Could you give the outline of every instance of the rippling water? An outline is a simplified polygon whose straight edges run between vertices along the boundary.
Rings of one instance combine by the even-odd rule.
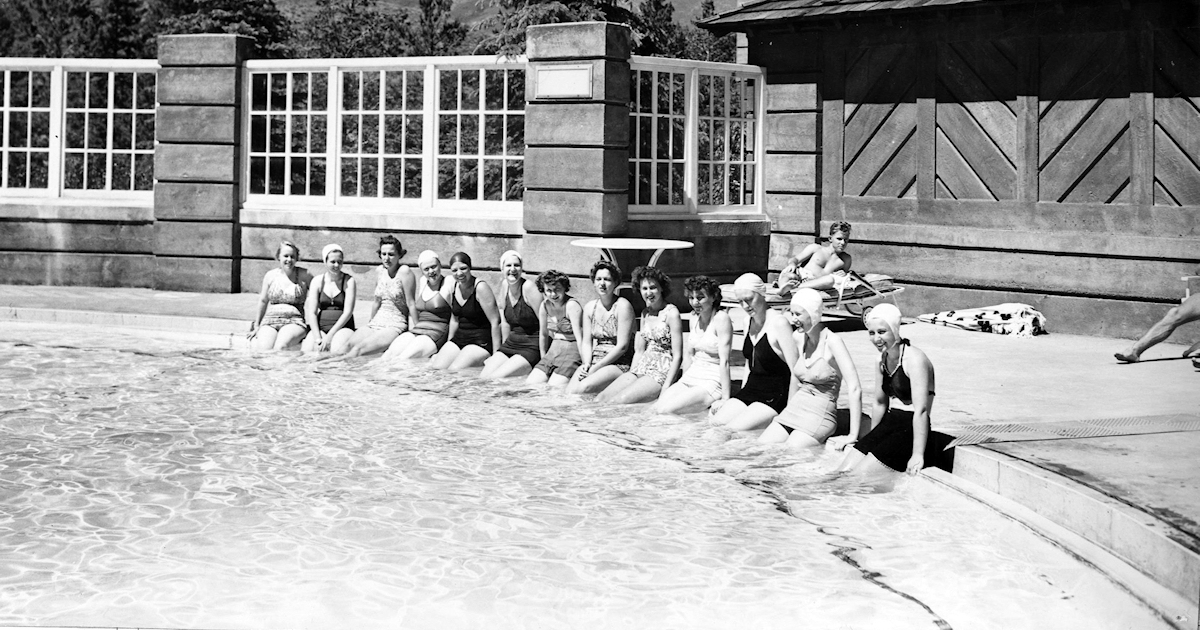
[[[369,361],[334,364],[205,348],[166,337],[114,331],[96,339],[80,328],[1,324],[0,334],[0,603],[0,624],[217,628],[733,628],[1149,628],[1166,626],[1109,581],[1013,522],[923,479],[901,479],[893,490],[865,486],[827,474],[837,459],[830,455],[759,447],[751,440],[710,428],[696,418],[648,415],[642,407],[605,407],[569,397]]]

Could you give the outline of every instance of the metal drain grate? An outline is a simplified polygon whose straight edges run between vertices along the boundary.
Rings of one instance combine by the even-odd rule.
[[[1188,414],[1173,414],[1156,416],[1130,417],[1037,423],[1009,423],[963,427],[961,432],[946,448],[963,445],[1009,442],[1106,437],[1192,431],[1200,431],[1200,416]]]

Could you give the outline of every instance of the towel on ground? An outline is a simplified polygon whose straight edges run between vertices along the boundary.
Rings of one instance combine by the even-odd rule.
[[[919,315],[918,320],[930,323],[970,330],[1024,337],[1047,333],[1045,318],[1040,312],[1025,304],[1017,303],[1007,303],[979,308],[954,310],[937,313]]]

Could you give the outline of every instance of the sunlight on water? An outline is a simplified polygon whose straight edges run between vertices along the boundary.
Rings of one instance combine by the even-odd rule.
[[[175,344],[169,337],[117,332],[93,339],[81,328],[4,325],[0,334],[0,477],[0,624],[220,628],[646,628],[1165,628],[1153,614],[1099,575],[1010,520],[923,479],[902,479],[890,493],[829,475],[835,456],[759,447],[751,440],[710,428],[696,417],[650,416],[641,407],[602,407],[583,400],[377,362],[324,363]]]

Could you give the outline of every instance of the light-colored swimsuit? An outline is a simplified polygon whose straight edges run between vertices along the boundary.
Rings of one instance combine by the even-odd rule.
[[[645,341],[645,349],[631,367],[630,372],[639,376],[649,376],[655,379],[660,385],[664,385],[671,376],[670,372],[672,363],[672,337],[670,327],[664,316],[666,308],[656,316],[652,324],[645,323],[652,317],[643,315],[642,329],[637,332]]]
[[[721,398],[721,375],[718,337],[711,319],[707,328],[699,329],[699,315],[693,314],[690,317],[690,333],[693,352],[691,362],[688,369],[680,379],[680,383],[693,387],[698,387],[709,393],[715,401]]]
[[[405,332],[408,328],[408,306],[406,297],[399,272],[393,277],[388,277],[387,268],[381,265],[379,269],[379,279],[375,287],[374,296],[380,300],[380,306],[367,327],[374,329],[389,329],[396,330],[397,334]]]
[[[608,354],[617,345],[618,337],[618,323],[615,310],[605,310],[597,299],[590,316],[593,345],[592,357],[589,366],[594,366]],[[629,344],[625,353],[614,362],[610,364],[625,372],[629,371],[633,355],[632,344]],[[578,379],[582,381],[588,375],[588,370],[579,370]]]
[[[786,408],[775,419],[782,425],[809,435],[819,442],[823,442],[836,431],[837,399],[843,377],[838,371],[831,351],[828,346],[828,340],[833,333],[823,328],[811,358],[801,354],[799,360],[803,362],[806,370],[811,369],[821,361],[825,361],[834,371],[837,377],[827,382],[815,383],[798,378],[799,386],[791,395]]]
[[[295,324],[307,328],[303,313],[307,292],[307,287],[300,283],[294,282],[280,269],[275,269],[268,273],[272,275],[267,289],[268,305],[260,325],[272,327],[277,330],[289,324]]]

